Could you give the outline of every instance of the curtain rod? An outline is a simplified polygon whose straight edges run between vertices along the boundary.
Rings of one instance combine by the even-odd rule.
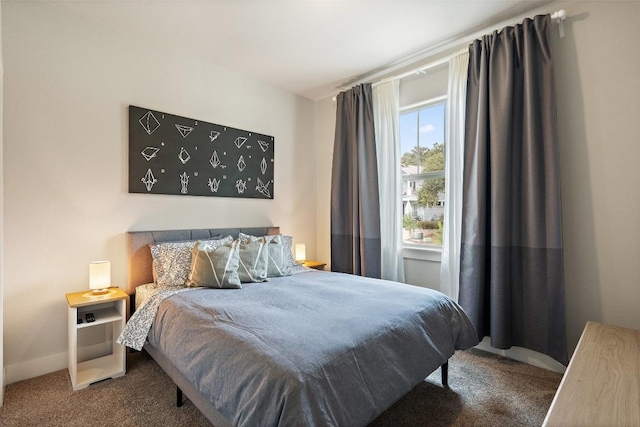
[[[381,79],[372,83],[374,87],[380,84],[398,79],[402,79],[409,76],[438,66],[448,62],[451,59],[468,50],[465,48],[449,55],[419,67],[407,71],[396,76],[392,76]],[[559,34],[560,38],[564,37],[563,21],[565,20],[567,15],[565,10],[561,9],[550,14],[550,18],[558,24],[559,28]],[[465,39],[456,43],[458,45],[471,42],[481,36],[474,35],[473,37]],[[351,84],[351,87],[366,82],[372,78],[363,78]],[[341,91],[348,89],[345,86],[337,88]],[[336,96],[334,96],[332,101],[336,101]],[[481,32],[486,32],[486,29]]]
[[[467,52],[467,49],[463,49],[456,52],[420,67],[413,69],[403,73],[396,76],[391,76],[372,83],[372,86],[376,86],[383,83],[390,81],[402,79],[409,76],[425,71],[447,63],[451,59],[463,53]]]

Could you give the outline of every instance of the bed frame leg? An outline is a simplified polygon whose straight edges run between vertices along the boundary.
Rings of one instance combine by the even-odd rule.
[[[176,387],[176,405],[177,407],[181,407],[183,403],[183,396],[182,391],[177,385]]]
[[[448,387],[448,362],[445,362],[441,367],[441,376],[442,384],[444,387]]]

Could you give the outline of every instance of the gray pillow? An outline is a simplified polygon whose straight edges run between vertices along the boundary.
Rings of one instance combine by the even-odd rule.
[[[241,287],[238,271],[239,260],[238,241],[230,238],[223,241],[215,241],[209,242],[199,241],[193,246],[191,267],[187,282],[187,286],[194,287],[204,287],[224,289],[240,289]]]
[[[159,286],[184,286],[189,274],[191,263],[192,250],[197,240],[191,240],[189,241],[166,242],[149,245],[153,260],[154,280]],[[223,235],[219,235],[205,241],[216,241],[221,239]],[[222,239],[233,240],[232,236],[228,236]]]
[[[267,243],[268,251],[267,249],[268,256],[267,277],[269,278],[286,276],[290,274],[288,272],[289,268],[289,260],[286,248],[283,243],[283,235],[269,235],[264,237]],[[254,237],[240,233],[240,239],[242,240]]]
[[[268,257],[268,246],[265,237],[257,237],[244,235],[245,237],[237,240],[238,244],[239,259],[238,274],[241,282],[262,282],[267,281]]]
[[[303,270],[307,269],[295,262],[292,251],[292,237],[280,234],[278,235],[270,235],[262,236],[266,239],[268,246],[268,258],[267,278],[288,276],[297,272],[300,267]],[[255,237],[240,232],[239,239],[241,240]]]

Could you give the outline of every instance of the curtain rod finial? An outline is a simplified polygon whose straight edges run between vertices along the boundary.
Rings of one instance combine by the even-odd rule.
[[[558,24],[559,30],[559,37],[562,38],[564,37],[564,31],[563,22],[566,18],[566,11],[563,9],[560,10],[555,12],[551,14],[551,18]]]

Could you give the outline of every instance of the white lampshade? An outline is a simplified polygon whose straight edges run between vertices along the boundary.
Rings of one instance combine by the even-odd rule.
[[[90,263],[90,289],[95,290],[103,290],[108,288],[111,286],[110,273],[110,261],[98,261]]]
[[[301,261],[306,259],[306,248],[305,244],[301,243],[299,243],[295,245],[295,257],[296,261]]]

